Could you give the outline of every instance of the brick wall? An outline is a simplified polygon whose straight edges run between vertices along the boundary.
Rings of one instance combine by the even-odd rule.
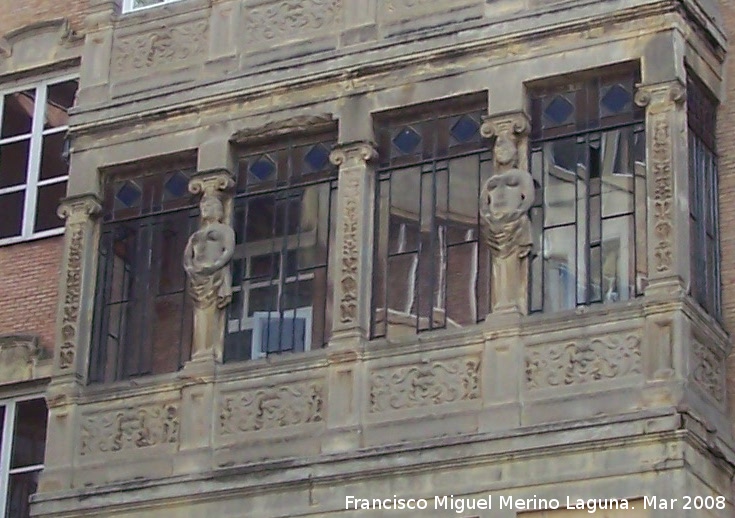
[[[89,0],[69,0],[62,2],[55,0],[0,0],[0,13],[4,13],[0,18],[0,36],[29,24],[64,17],[68,19],[73,30],[81,32],[85,12],[88,6]]]
[[[720,184],[720,216],[723,295],[723,317],[726,328],[732,333],[735,328],[735,205],[732,201],[735,196],[735,103],[735,63],[733,62],[735,49],[735,2],[722,0],[720,6],[730,45],[726,68],[725,92],[724,101],[720,107],[718,115],[718,144]],[[728,382],[732,415],[735,416],[735,353],[730,358],[728,374]]]
[[[63,245],[63,237],[55,237],[15,245],[0,247],[0,334],[30,334],[40,336],[41,345],[49,351],[53,350],[55,329],[58,286]]]

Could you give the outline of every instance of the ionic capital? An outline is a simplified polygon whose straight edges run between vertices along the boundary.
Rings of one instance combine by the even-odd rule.
[[[483,122],[480,129],[481,135],[485,138],[490,138],[504,136],[516,138],[527,134],[530,128],[528,117],[522,112],[514,112],[510,113],[500,114],[483,117]]]
[[[95,194],[83,194],[67,197],[62,199],[58,208],[57,213],[60,218],[67,220],[68,225],[83,223],[96,218],[101,212],[101,201]]]
[[[202,194],[205,196],[213,196],[220,198],[222,194],[232,190],[235,184],[232,174],[228,171],[224,169],[216,169],[198,172],[191,177],[188,187],[189,191],[193,194]]]
[[[634,98],[635,104],[641,107],[662,108],[672,107],[683,104],[686,98],[686,89],[684,84],[679,79],[667,82],[647,85],[643,84],[638,86]]]
[[[337,144],[333,149],[329,157],[332,164],[339,166],[354,167],[363,166],[379,157],[375,146],[372,142],[364,141],[357,141],[343,144]]]

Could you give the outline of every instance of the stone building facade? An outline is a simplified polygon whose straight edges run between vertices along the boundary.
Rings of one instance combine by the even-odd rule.
[[[728,26],[735,26],[733,7],[710,0],[454,0],[443,2],[412,0],[90,0],[62,18],[7,29],[0,52],[3,110],[1,144],[27,171],[20,181],[0,163],[0,204],[22,208],[22,217],[1,227],[0,265],[13,264],[0,307],[0,332],[7,335],[5,383],[4,437],[19,436],[1,451],[3,491],[20,504],[31,493],[33,516],[374,516],[355,499],[426,500],[427,510],[403,510],[413,516],[584,517],[593,506],[630,507],[603,511],[608,516],[732,516],[735,457],[728,377],[734,299],[729,194],[733,180]],[[40,295],[61,262],[53,339],[41,308],[57,299]],[[62,189],[63,243],[50,200]],[[34,462],[15,462],[26,440],[35,441]],[[48,408],[47,427],[21,426],[24,412],[37,419]],[[28,305],[10,303],[29,281]],[[459,509],[485,498],[493,509]]]

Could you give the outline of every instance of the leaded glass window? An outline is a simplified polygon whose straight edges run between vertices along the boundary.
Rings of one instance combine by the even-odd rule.
[[[646,193],[644,112],[632,102],[637,76],[632,71],[590,75],[573,82],[558,83],[553,86],[531,90],[532,123],[530,167],[537,191],[531,213],[534,241],[531,259],[530,296],[531,311],[554,311],[594,303],[606,303],[630,299],[643,293],[647,276],[646,243]]]
[[[188,237],[197,227],[197,211],[194,199],[188,191],[188,180],[194,169],[186,164],[178,164],[145,176],[135,173],[111,176],[106,182],[99,252],[93,342],[90,360],[90,382],[107,382],[145,375],[173,372],[179,369],[190,356],[192,329],[192,307],[186,292],[186,278],[182,265],[182,258]]]
[[[277,142],[242,149],[238,160],[237,183],[233,221],[236,237],[236,248],[232,265],[233,281],[233,297],[227,311],[225,361],[256,359],[273,354],[304,352],[325,345],[329,338],[331,326],[329,287],[330,283],[329,258],[334,238],[334,218],[336,211],[337,169],[329,160],[330,151],[337,138],[332,131],[315,135],[283,138]]]
[[[717,106],[714,98],[699,80],[690,75],[687,82],[687,100],[690,198],[689,205],[692,259],[691,294],[712,316],[719,317],[721,312],[721,289],[718,195],[718,175],[715,132],[716,124]]]
[[[472,96],[413,108],[377,117],[375,130],[378,141],[379,164],[375,196],[375,222],[371,335],[375,337],[397,338],[404,335],[437,329],[458,328],[483,320],[489,311],[489,252],[481,242],[479,222],[479,189],[492,172],[492,158],[487,142],[480,134],[481,117],[486,111],[484,99]]]

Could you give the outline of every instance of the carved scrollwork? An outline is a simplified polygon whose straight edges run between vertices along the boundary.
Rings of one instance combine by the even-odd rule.
[[[77,331],[79,323],[81,297],[83,252],[86,226],[90,219],[98,215],[101,210],[101,205],[95,196],[80,196],[63,199],[57,212],[59,216],[66,219],[67,242],[66,251],[66,266],[62,313],[61,334],[61,342],[59,354],[59,369],[64,370],[71,368],[74,364],[76,353]]]
[[[158,405],[152,405],[133,408],[128,408],[83,416],[81,424],[81,435],[80,452],[81,456],[115,452],[178,443],[180,425],[178,409],[176,405],[172,403]]]
[[[692,378],[709,394],[720,403],[724,403],[725,399],[725,365],[724,358],[720,358],[714,351],[697,340],[693,340],[693,349],[694,367],[692,373]]]
[[[377,158],[377,153],[372,143],[358,142],[335,148],[330,155],[330,160],[334,165],[342,166],[345,170],[340,176],[340,193],[344,200],[344,211],[342,221],[343,228],[341,270],[339,285],[341,290],[339,316],[340,324],[349,324],[357,321],[358,279],[358,275],[360,251],[358,231],[359,227],[360,189],[361,178],[364,174],[364,168],[368,162]]]
[[[390,368],[372,372],[370,378],[370,412],[374,413],[473,400],[480,398],[480,383],[479,378],[480,358],[465,358],[430,362],[426,364]]]
[[[308,381],[281,386],[224,395],[219,404],[219,431],[221,435],[227,435],[286,427],[324,421],[324,390],[323,383],[319,381]]]
[[[662,273],[668,272],[672,266],[673,255],[672,234],[673,224],[671,210],[673,202],[672,153],[668,116],[664,113],[655,115],[652,122],[653,130],[653,137],[651,159],[651,167],[654,185],[653,195],[654,223],[654,230],[656,241],[654,247],[655,267],[657,272]]]
[[[247,6],[244,10],[243,32],[245,45],[260,44],[270,44],[275,40],[289,40],[303,37],[316,33],[327,33],[334,30],[338,25],[341,18],[342,0],[283,0],[254,6]]]
[[[604,336],[586,341],[573,341],[546,346],[536,346],[529,350],[525,358],[526,386],[529,390],[547,388],[560,387],[613,379],[642,373],[641,340],[637,333],[629,333]]]
[[[199,20],[189,23],[119,38],[116,42],[113,49],[112,68],[115,74],[143,73],[152,68],[174,68],[185,65],[189,61],[203,55],[207,48],[207,40],[208,24],[207,20]]]

